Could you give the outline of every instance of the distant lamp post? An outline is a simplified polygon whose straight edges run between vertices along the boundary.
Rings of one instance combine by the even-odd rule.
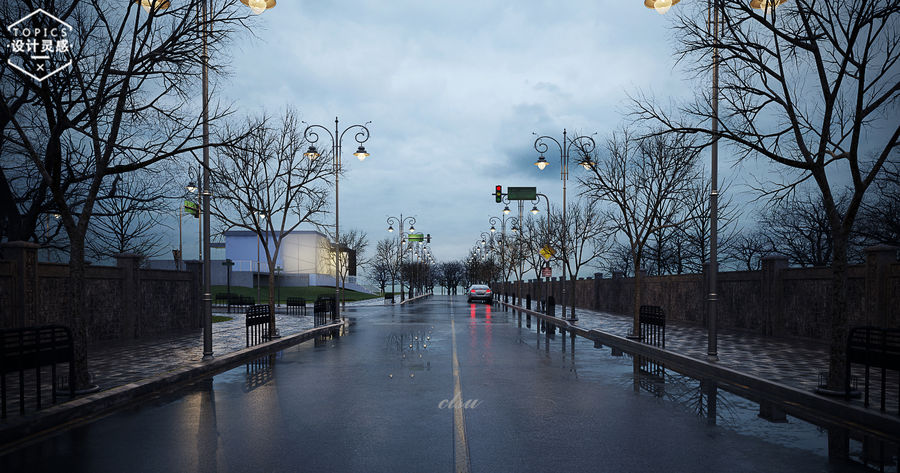
[[[322,131],[331,139],[335,184],[335,232],[334,236],[335,258],[335,317],[340,319],[341,292],[340,260],[339,205],[339,176],[341,168],[341,152],[344,135],[351,130],[355,130],[354,137],[359,146],[355,156],[362,160],[369,155],[362,144],[368,140],[370,134],[368,128],[364,125],[351,125],[340,131],[338,118],[336,116],[333,133],[327,128],[321,125],[308,125],[304,132],[304,136],[311,144],[308,151],[304,155],[311,159],[318,158],[319,154],[314,145],[319,139],[318,130]]]
[[[400,279],[400,288],[401,302],[405,300],[405,294],[403,288],[403,277],[402,273],[403,255],[403,248],[404,236],[402,230],[407,220],[409,223],[409,234],[415,231],[414,226],[415,218],[411,216],[404,217],[401,213],[399,217],[387,217],[387,223],[389,223],[388,231],[392,233],[394,230],[393,223],[397,223],[401,233],[398,235],[399,243],[398,242],[399,248],[398,256],[399,260],[398,267],[398,272]],[[392,280],[392,292],[394,289],[394,285]]]
[[[567,260],[568,256],[565,248],[567,240],[566,199],[566,183],[569,175],[568,168],[571,152],[574,148],[581,153],[582,159],[578,162],[588,170],[593,164],[590,160],[589,155],[595,148],[594,139],[588,136],[577,136],[569,138],[564,128],[562,143],[551,136],[539,136],[534,143],[534,148],[540,156],[535,164],[542,170],[547,166],[544,155],[549,149],[548,142],[554,143],[558,147],[561,167],[560,171],[562,184],[562,227],[563,259],[562,263],[563,269],[561,295],[561,308],[565,319],[566,296]]]
[[[231,294],[230,290],[231,286],[230,284],[231,280],[231,276],[232,268],[235,263],[231,259],[227,259],[221,263],[224,266],[226,266],[227,278],[227,292],[229,299]]]

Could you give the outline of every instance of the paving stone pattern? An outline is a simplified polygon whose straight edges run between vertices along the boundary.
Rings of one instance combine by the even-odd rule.
[[[758,377],[808,391],[813,391],[818,387],[820,374],[824,375],[828,369],[828,345],[802,339],[792,339],[764,336],[754,333],[719,327],[717,335],[717,348],[720,365]],[[666,349],[692,357],[705,360],[707,356],[707,331],[705,327],[677,321],[667,321],[666,332]],[[577,308],[575,325],[625,337],[633,331],[632,317]],[[900,382],[896,372],[888,372],[887,380],[886,411],[895,415],[898,411],[898,386]],[[871,369],[870,408],[880,408],[880,370]],[[857,378],[859,389],[864,389],[864,370],[855,364],[852,375]],[[563,317],[562,307],[556,306],[556,317]],[[850,402],[862,406],[863,402],[861,398]],[[565,316],[571,315],[569,307]]]

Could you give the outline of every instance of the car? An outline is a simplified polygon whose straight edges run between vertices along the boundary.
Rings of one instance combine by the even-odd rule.
[[[467,301],[470,303],[474,301],[483,301],[489,304],[492,303],[493,298],[493,294],[489,286],[485,285],[472,285],[467,291]]]

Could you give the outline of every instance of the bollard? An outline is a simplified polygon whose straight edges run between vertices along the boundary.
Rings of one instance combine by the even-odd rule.
[[[547,310],[546,314],[550,316],[555,316],[555,300],[553,296],[550,296],[548,299],[547,306]]]
[[[526,309],[530,310],[531,308],[531,296],[530,294],[526,294]]]

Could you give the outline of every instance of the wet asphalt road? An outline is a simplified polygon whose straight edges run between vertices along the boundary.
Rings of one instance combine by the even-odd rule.
[[[348,471],[495,472],[504,471],[717,472],[777,472],[830,471],[825,458],[795,445],[778,445],[719,426],[709,426],[697,413],[631,388],[631,368],[582,341],[563,347],[560,334],[550,341],[510,312],[500,312],[484,304],[468,305],[463,298],[438,297],[412,305],[350,309],[344,314],[354,322],[347,336],[319,343],[306,343],[251,366],[241,367],[152,402],[64,432],[0,459],[0,471],[140,471],[163,472],[213,471],[232,472]]]

